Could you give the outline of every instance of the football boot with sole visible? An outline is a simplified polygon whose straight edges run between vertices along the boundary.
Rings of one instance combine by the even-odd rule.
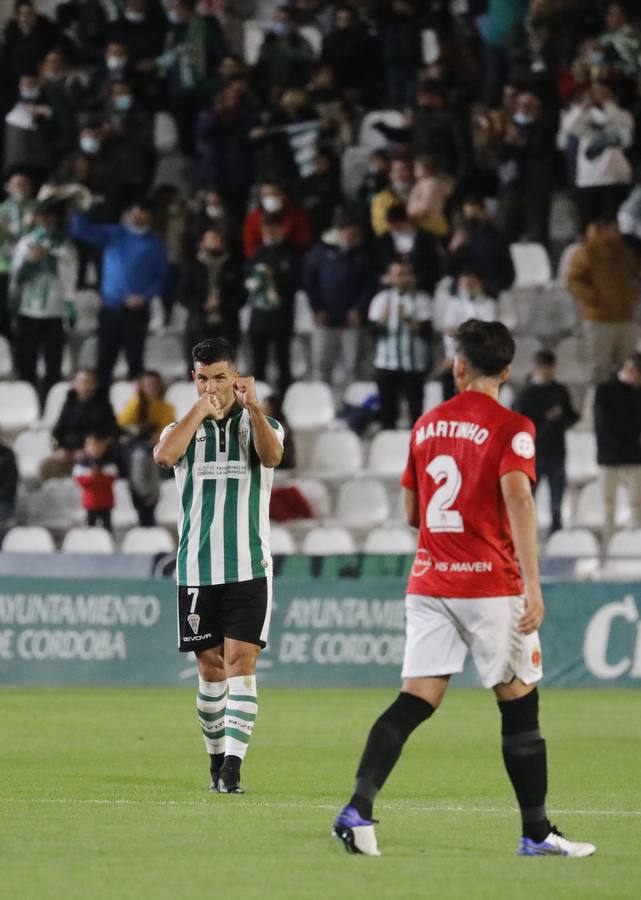
[[[517,854],[524,856],[560,856],[578,858],[588,857],[595,853],[596,847],[592,843],[570,841],[552,825],[552,829],[544,841],[538,842],[526,837],[521,837]]]
[[[378,849],[374,826],[377,820],[371,820],[363,819],[355,808],[348,804],[342,810],[336,818],[333,825],[332,836],[340,840],[348,853],[372,856],[382,855]]]

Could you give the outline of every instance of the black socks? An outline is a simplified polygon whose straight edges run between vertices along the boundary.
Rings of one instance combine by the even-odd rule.
[[[502,718],[502,742],[503,760],[519,804],[522,820],[523,835],[539,842],[545,839],[552,828],[545,812],[545,799],[547,791],[547,770],[546,745],[540,734],[538,719],[538,691],[536,688],[525,696],[516,700],[498,702]]]
[[[433,714],[435,709],[430,703],[410,694],[401,692],[393,703],[377,720],[370,731],[364,752],[356,774],[355,790],[350,802],[364,819],[371,819],[373,812],[373,801],[394,767],[401,753],[404,744],[409,736],[419,725]]]

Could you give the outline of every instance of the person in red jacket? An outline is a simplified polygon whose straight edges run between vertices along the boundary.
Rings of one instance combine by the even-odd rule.
[[[118,469],[111,452],[112,437],[92,433],[85,438],[83,458],[73,467],[73,477],[82,489],[82,505],[87,511],[87,523],[90,527],[101,525],[111,531],[111,512],[115,504],[113,485],[118,475]]]
[[[297,248],[303,251],[309,248],[312,242],[312,232],[310,220],[306,210],[292,201],[279,183],[264,181],[259,188],[259,205],[248,213],[245,219],[243,229],[243,240],[244,254],[247,259],[251,258],[262,245],[262,221],[265,213],[280,213],[283,221],[284,237]]]

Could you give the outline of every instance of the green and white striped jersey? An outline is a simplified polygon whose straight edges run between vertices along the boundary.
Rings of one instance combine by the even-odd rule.
[[[413,331],[411,326],[415,323],[423,323],[431,320],[431,301],[429,295],[421,291],[409,291],[401,294],[395,287],[379,292],[372,300],[368,312],[369,321],[380,325],[376,348],[374,366],[378,369],[415,372],[424,372],[428,367],[428,345],[424,336]]]
[[[221,423],[208,418],[202,422],[182,458],[174,468],[180,503],[178,530],[177,580],[179,585],[198,586],[244,581],[273,574],[270,546],[269,505],[274,471],[262,465],[253,445],[250,414],[247,410],[234,406],[229,416]],[[282,445],[284,438],[283,428],[276,420],[268,418]]]

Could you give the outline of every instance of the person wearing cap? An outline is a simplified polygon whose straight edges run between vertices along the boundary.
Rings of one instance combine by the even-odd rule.
[[[98,224],[90,222],[84,213],[75,213],[70,220],[71,235],[80,241],[102,248],[103,254],[101,284],[102,306],[99,314],[97,375],[101,386],[108,386],[120,351],[124,350],[129,372],[128,379],[133,380],[140,376],[144,368],[144,348],[148,327],[150,303],[153,297],[163,295],[168,265],[164,242],[151,231],[152,213],[149,202],[144,199],[136,199],[129,204],[120,224]]]
[[[73,321],[73,299],[77,276],[77,254],[64,229],[65,204],[56,197],[38,203],[35,214],[35,226],[17,243],[12,259],[10,289],[10,303],[16,314],[16,328],[14,344],[15,363],[18,377],[33,384],[38,385],[37,369],[38,357],[42,353],[45,371],[42,387],[42,400],[52,385],[60,381],[64,338],[63,322],[66,317]]]

